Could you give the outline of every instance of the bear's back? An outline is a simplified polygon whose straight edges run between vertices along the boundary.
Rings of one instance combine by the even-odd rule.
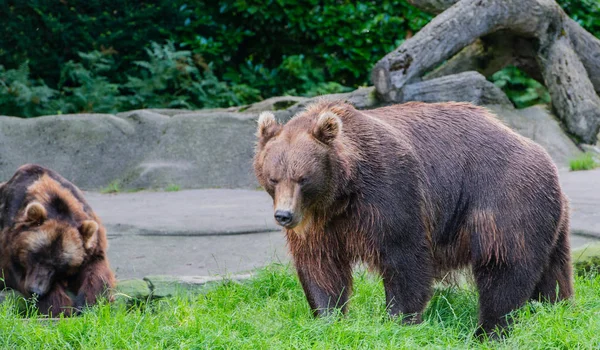
[[[509,170],[519,167],[521,172],[538,172],[547,169],[553,174],[556,170],[551,158],[541,146],[511,130],[486,109],[466,103],[428,103],[412,102],[406,104],[390,106],[363,112],[368,116],[382,121],[395,131],[391,136],[405,138],[426,168],[437,168],[451,172],[464,170],[475,171],[485,177],[486,170],[493,171],[496,175],[499,170]]]
[[[19,211],[32,201],[39,201],[44,202],[50,216],[66,215],[65,219],[81,219],[90,218],[97,220],[96,216],[77,187],[52,170],[35,164],[28,164],[20,167],[9,181],[0,186],[0,230],[12,226]],[[67,212],[66,207],[78,208]]]

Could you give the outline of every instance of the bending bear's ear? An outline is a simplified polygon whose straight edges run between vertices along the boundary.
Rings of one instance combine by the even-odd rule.
[[[82,222],[80,229],[83,239],[85,248],[88,249],[92,248],[96,240],[97,232],[99,228],[98,223],[92,220],[86,220]]]
[[[281,128],[281,126],[276,120],[274,116],[271,112],[263,112],[259,115],[258,122],[258,127],[256,135],[259,139],[259,144],[263,145],[271,138],[277,134]]]
[[[30,202],[32,203],[28,204],[25,210],[26,216],[28,221],[41,223],[42,222],[47,219],[47,212],[43,205],[38,202]]]
[[[341,132],[342,126],[342,122],[340,118],[334,113],[330,111],[326,111],[319,116],[317,120],[316,124],[313,130],[313,136],[318,140],[326,144],[331,144],[335,139]]]

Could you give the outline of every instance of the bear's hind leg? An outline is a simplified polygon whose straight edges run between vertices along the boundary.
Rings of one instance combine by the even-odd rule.
[[[522,262],[520,263],[490,263],[473,267],[473,271],[479,292],[479,326],[477,330],[477,335],[480,336],[485,333],[492,337],[497,337],[508,327],[509,322],[506,316],[513,311],[524,305],[533,291],[540,274],[536,270],[535,264]]]
[[[550,256],[549,263],[545,270],[530,299],[537,300],[555,302],[561,300],[570,298],[573,294],[573,284],[571,258],[570,254],[569,227],[568,222],[563,221],[559,230],[559,235],[555,246]]]

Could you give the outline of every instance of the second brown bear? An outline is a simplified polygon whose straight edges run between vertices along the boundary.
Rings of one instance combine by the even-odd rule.
[[[37,295],[37,306],[42,313],[57,315],[61,313],[68,315],[80,311],[82,307],[96,303],[97,298],[103,296],[110,298],[110,291],[116,284],[107,259],[107,239],[105,230],[99,219],[84,199],[82,194],[74,185],[52,170],[36,165],[22,165],[8,182],[0,185],[0,267],[2,274],[4,287],[15,289],[25,296]]]
[[[284,125],[277,123],[271,113],[264,113],[259,117],[258,140],[254,162],[255,172],[260,183],[274,199],[274,218],[284,227],[292,256],[308,301],[316,315],[328,313],[335,307],[345,307],[352,288],[352,265],[359,261],[365,262],[382,275],[390,315],[402,314],[406,322],[418,322],[432,294],[433,281],[448,271],[468,266],[472,269],[479,292],[479,333],[507,327],[506,315],[531,299],[561,300],[573,294],[570,259],[568,203],[560,187],[556,168],[547,153],[540,146],[510,130],[485,109],[464,103],[410,103],[361,112],[344,103],[322,102],[311,106]]]

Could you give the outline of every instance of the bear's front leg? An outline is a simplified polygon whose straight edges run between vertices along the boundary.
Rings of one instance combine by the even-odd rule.
[[[381,272],[383,280],[386,298],[386,302],[389,314],[393,317],[402,316],[402,323],[411,324],[422,322],[421,315],[432,294],[433,274],[431,261],[426,247],[419,244],[412,245],[408,242],[389,244],[381,256]]]
[[[103,296],[107,297],[112,302],[110,291],[115,285],[114,276],[105,258],[100,257],[85,266],[80,272],[77,281],[77,285],[79,286],[75,300],[75,307],[79,312],[86,306],[90,306],[95,304],[98,297]]]
[[[336,309],[340,309],[345,314],[348,299],[351,292],[352,284],[351,267],[344,264],[337,266],[322,266],[318,269],[312,265],[305,265],[300,262],[296,261],[296,269],[307,299],[315,317],[331,315]]]
[[[62,313],[67,317],[71,315],[73,311],[73,303],[71,299],[67,293],[65,288],[60,282],[56,282],[49,292],[38,300],[37,307],[40,313],[47,315],[51,317],[53,316],[55,317]]]

